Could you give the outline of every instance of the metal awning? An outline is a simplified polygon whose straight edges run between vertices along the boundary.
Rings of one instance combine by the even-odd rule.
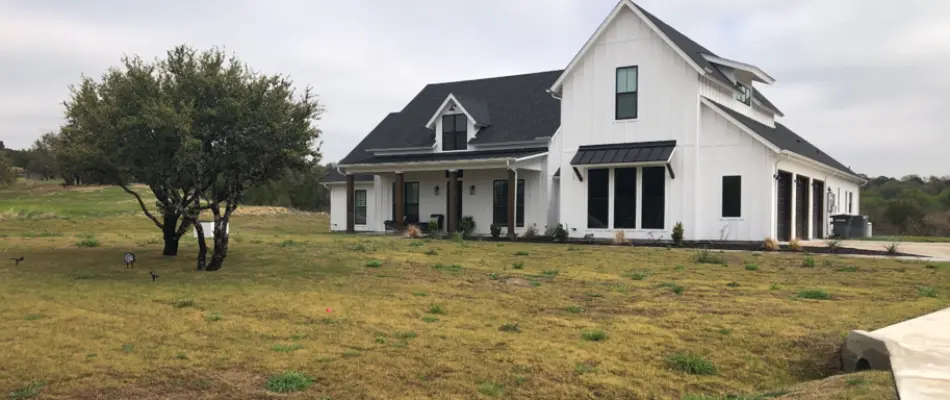
[[[612,164],[636,164],[655,163],[660,164],[669,163],[676,146],[676,140],[664,141],[642,142],[585,146],[581,146],[571,162],[573,166]]]
[[[577,167],[582,166],[635,165],[646,165],[650,164],[659,165],[665,165],[670,173],[672,180],[676,178],[670,162],[676,147],[676,140],[660,141],[625,143],[601,145],[580,146],[571,162],[575,175],[583,182],[583,176]]]

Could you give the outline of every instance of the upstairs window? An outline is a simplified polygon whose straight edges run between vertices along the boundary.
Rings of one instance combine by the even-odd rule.
[[[636,119],[638,116],[638,67],[634,66],[618,68],[616,74],[615,114],[616,120]]]
[[[442,117],[442,147],[443,151],[462,150],[467,150],[467,118],[465,114],[456,114],[454,115],[446,115]]]
[[[736,100],[737,100],[747,105],[751,105],[752,91],[749,87],[741,83],[737,83],[737,88],[739,92],[736,96]]]

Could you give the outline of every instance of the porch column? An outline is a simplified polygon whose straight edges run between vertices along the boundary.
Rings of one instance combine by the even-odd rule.
[[[355,233],[355,176],[351,174],[347,174],[345,177],[346,181],[346,233]]]
[[[404,224],[405,218],[405,192],[404,173],[398,172],[396,173],[395,192],[394,194],[395,198],[395,219],[394,224],[397,231],[402,232],[405,228]]]
[[[516,171],[512,169],[508,169],[508,188],[507,211],[508,211],[507,220],[508,237],[513,239],[516,235],[515,231],[516,223],[516,204],[517,186]]]
[[[807,231],[808,239],[812,240],[816,239],[814,228],[814,194],[815,190],[814,185],[814,179],[810,177],[807,178],[806,186],[808,190],[807,203],[806,208],[808,217],[807,222]]]
[[[457,213],[458,215],[457,205],[458,199],[456,199],[457,193],[457,187],[458,183],[457,178],[458,172],[452,169],[449,173],[447,192],[447,217],[446,233],[453,234],[458,230],[458,226]]]
[[[791,229],[790,240],[797,239],[797,214],[798,196],[797,192],[798,180],[798,175],[792,172],[791,177],[791,216],[790,227]]]

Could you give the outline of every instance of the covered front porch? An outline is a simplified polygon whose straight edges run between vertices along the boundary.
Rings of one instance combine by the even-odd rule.
[[[474,234],[489,235],[492,224],[502,227],[502,234],[512,236],[522,233],[533,224],[541,231],[547,216],[545,194],[548,190],[543,171],[546,161],[546,152],[527,155],[468,160],[399,162],[374,165],[344,166],[347,177],[346,193],[349,200],[355,189],[355,184],[351,184],[352,176],[358,174],[371,174],[377,176],[375,204],[368,205],[377,209],[374,221],[366,221],[373,231],[383,232],[391,230],[401,231],[410,225],[427,224],[430,231],[453,232],[460,231],[466,218],[474,222]],[[347,200],[347,232],[355,232],[355,202]]]

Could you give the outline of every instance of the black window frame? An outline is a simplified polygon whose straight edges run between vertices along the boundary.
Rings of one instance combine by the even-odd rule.
[[[358,190],[354,190],[354,225],[367,225],[367,190],[363,189]],[[360,207],[360,198],[362,194],[363,205]]]
[[[638,167],[627,167],[625,168],[614,168],[613,174],[614,194],[614,210],[613,227],[616,229],[637,229],[637,221],[636,211],[639,198],[638,181]]]
[[[664,166],[656,166],[654,167],[641,167],[641,173],[640,200],[641,204],[640,223],[643,230],[666,230],[666,195],[667,183],[666,174],[667,168]],[[659,183],[659,187],[647,186],[655,181]]]
[[[751,101],[753,96],[753,92],[751,87],[746,85],[742,83],[737,82],[736,86],[739,92],[736,96],[736,100],[751,107]]]
[[[493,180],[493,187],[492,223],[503,227],[507,227],[507,218],[508,209],[507,205],[508,197],[508,179],[503,180]],[[525,179],[517,179],[516,183],[518,191],[516,194],[516,228],[524,227],[525,194]]]
[[[451,114],[442,116],[442,151],[458,151],[467,150],[467,134],[468,118],[463,112],[462,114]],[[463,129],[459,131],[458,122],[463,121]]]
[[[587,170],[587,229],[607,229],[610,223],[609,219],[610,187],[610,168],[596,168]],[[602,184],[602,188],[594,186]]]
[[[404,201],[403,205],[404,209],[404,216],[409,224],[410,223],[415,224],[420,222],[419,207],[420,201],[419,192],[420,186],[419,182],[404,182]],[[396,197],[395,193],[396,186],[396,182],[392,182],[392,200],[391,204],[392,210],[391,217],[394,222],[396,219]],[[415,195],[415,203],[410,203],[410,189],[414,186],[416,195]]]
[[[728,175],[722,176],[721,187],[721,218],[742,218],[742,179],[741,175]]]
[[[639,114],[638,110],[639,68],[638,66],[627,66],[623,67],[617,67],[615,74],[615,120],[633,120],[638,119]],[[630,70],[632,70],[635,76],[635,87],[632,91],[625,87],[626,91],[621,92],[620,77],[621,71],[625,71],[628,75],[625,75],[625,79],[629,74]],[[633,100],[633,107],[632,114],[625,114],[621,115],[621,99],[624,98]]]
[[[847,193],[847,212],[848,214],[852,214],[853,208],[853,192],[849,191]]]

